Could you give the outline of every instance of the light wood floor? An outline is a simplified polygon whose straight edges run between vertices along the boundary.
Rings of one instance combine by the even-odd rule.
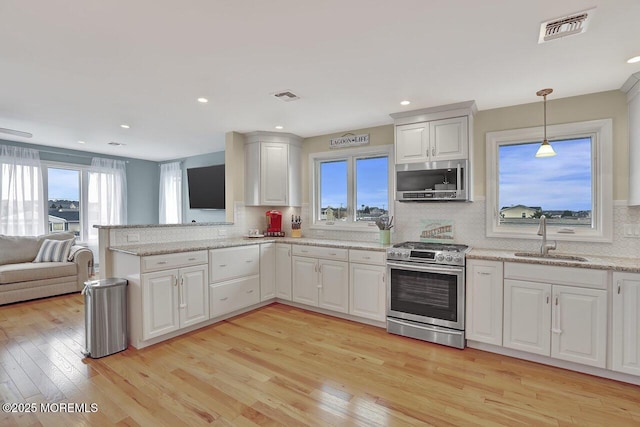
[[[97,403],[97,413],[70,413],[0,414],[0,426],[83,426],[278,425],[585,425],[609,426],[640,425],[640,387],[469,349],[463,351],[387,334],[384,330],[276,304],[139,351],[133,349],[101,359],[85,359],[81,354],[84,342],[84,299],[77,294],[0,307],[0,396],[2,403],[33,402]]]

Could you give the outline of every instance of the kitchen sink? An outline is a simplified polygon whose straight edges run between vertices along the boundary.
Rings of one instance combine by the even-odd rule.
[[[543,255],[538,252],[518,252],[513,255],[520,257],[526,257],[533,258],[550,259],[581,262],[586,262],[589,261],[585,258],[577,256],[557,254],[551,254]]]

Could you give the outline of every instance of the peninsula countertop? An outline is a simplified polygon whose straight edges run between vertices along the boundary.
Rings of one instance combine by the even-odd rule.
[[[265,243],[282,243],[312,246],[319,246],[346,249],[368,250],[375,251],[385,251],[391,245],[382,245],[376,242],[363,242],[319,239],[282,237],[274,238],[267,237],[263,238],[235,238],[172,242],[114,246],[109,247],[110,250],[137,256],[145,256],[184,252],[213,249],[251,245]]]

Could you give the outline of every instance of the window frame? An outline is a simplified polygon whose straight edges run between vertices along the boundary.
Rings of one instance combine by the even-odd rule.
[[[310,194],[310,228],[320,230],[345,230],[378,232],[378,228],[373,221],[355,221],[356,209],[356,159],[383,156],[387,156],[388,182],[388,215],[392,217],[394,210],[394,154],[393,145],[379,145],[374,146],[335,150],[326,152],[310,153],[309,158]],[[321,162],[347,160],[347,221],[334,221],[330,223],[318,219],[317,213],[320,206],[320,185],[319,166]]]
[[[559,233],[559,228],[569,228],[547,226],[547,237],[554,240],[567,241],[612,242],[613,238],[613,161],[612,118],[547,126],[547,138],[553,146],[553,140],[571,139],[586,137],[592,137],[592,209],[593,227],[588,229],[573,228],[573,233]],[[540,142],[544,129],[540,126],[536,127],[489,132],[486,135],[486,237],[537,239],[537,225],[499,225],[499,164],[498,150],[499,146],[536,142]]]
[[[48,223],[49,193],[48,180],[48,168],[73,170],[79,172],[80,202],[80,236],[76,239],[76,243],[87,243],[89,236],[88,218],[87,214],[88,204],[88,173],[91,166],[87,165],[45,160],[41,160],[43,187],[43,197],[46,202],[44,204],[44,222],[45,232],[49,234]]]

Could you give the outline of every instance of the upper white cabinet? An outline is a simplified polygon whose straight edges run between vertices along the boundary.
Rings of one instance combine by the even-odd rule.
[[[254,132],[246,135],[245,146],[245,206],[301,206],[301,138],[292,134],[263,132]]]
[[[467,102],[407,112],[391,114],[395,124],[395,160],[397,164],[434,161],[467,159],[471,158],[473,119],[476,109],[474,100]]]
[[[503,327],[502,309],[503,305],[503,263],[499,261],[467,259],[466,280],[466,339],[497,345],[502,345]]]
[[[612,370],[640,376],[640,274],[613,272],[613,280],[612,359]]]
[[[640,165],[640,71],[630,76],[621,89],[627,93],[628,106],[629,146],[629,188],[628,203],[631,207],[640,205],[640,168],[636,165]]]

